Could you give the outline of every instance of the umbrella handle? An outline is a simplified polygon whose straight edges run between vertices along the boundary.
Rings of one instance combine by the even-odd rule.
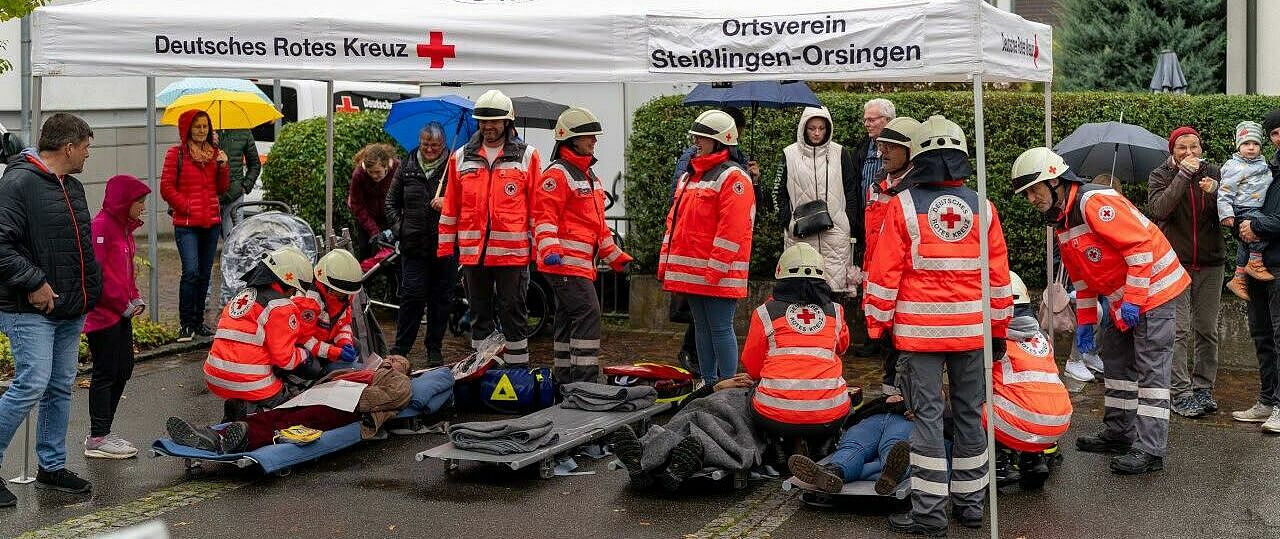
[[[446,176],[442,176],[440,181],[436,189],[434,198],[438,198],[441,196],[441,192],[445,183]]]

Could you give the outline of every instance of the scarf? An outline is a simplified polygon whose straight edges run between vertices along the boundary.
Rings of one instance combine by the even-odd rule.
[[[423,161],[421,151],[417,151],[415,157],[418,162],[424,176],[428,178],[433,177],[437,169],[441,167],[447,160],[449,153],[442,151],[436,159],[431,161]]]
[[[188,140],[187,145],[189,153],[196,164],[201,165],[213,159],[216,154],[216,150],[213,145],[208,142],[199,142]]]

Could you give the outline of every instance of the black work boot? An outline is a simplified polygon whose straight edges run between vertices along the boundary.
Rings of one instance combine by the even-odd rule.
[[[17,498],[11,491],[10,492],[4,484],[0,483],[0,508],[11,507],[16,506]]]
[[[1002,447],[997,449],[996,457],[995,474],[998,487],[1004,487],[1018,483],[1021,478],[1021,474],[1012,451]]]
[[[1133,475],[1163,470],[1163,458],[1155,455],[1151,455],[1135,448],[1129,450],[1126,454],[1112,458],[1110,464],[1110,468],[1113,473],[1124,475]]]
[[[932,537],[945,537],[948,529],[944,526],[935,527],[922,525],[915,522],[910,512],[889,515],[888,524],[890,530],[896,533]]]
[[[670,491],[678,490],[683,481],[702,469],[703,465],[704,448],[700,441],[691,436],[683,439],[671,450],[669,464],[659,478],[664,488]]]
[[[652,484],[652,478],[642,470],[641,460],[643,452],[643,447],[633,429],[629,426],[625,426],[611,434],[608,440],[619,460],[628,471],[632,486],[640,488],[647,487]]]
[[[953,510],[953,517],[957,523],[967,528],[974,529],[980,529],[983,524],[983,509],[979,506],[970,506],[968,507],[955,507]]]
[[[906,440],[901,440],[893,445],[885,457],[880,476],[877,480],[874,488],[877,494],[888,495],[894,491],[906,476],[910,463],[910,443]]]
[[[1107,436],[1106,430],[1094,434],[1082,436],[1076,440],[1077,449],[1087,452],[1123,454],[1130,450],[1132,443],[1126,440],[1117,440]]]
[[[171,439],[176,443],[180,445],[217,453],[221,453],[221,442],[218,433],[206,427],[197,427],[178,417],[169,417],[166,423],[166,429]]]
[[[788,468],[796,478],[815,487],[820,491],[833,494],[840,493],[844,485],[843,470],[832,464],[819,465],[807,456],[798,454],[790,456],[788,460]]]
[[[1038,490],[1042,488],[1050,473],[1050,468],[1047,459],[1043,453],[1037,452],[1024,452],[1020,454],[1019,470],[1021,475],[1019,483],[1022,489],[1027,490]]]

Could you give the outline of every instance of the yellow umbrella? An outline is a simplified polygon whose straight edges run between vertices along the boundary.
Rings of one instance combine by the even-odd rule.
[[[160,123],[167,125],[176,125],[181,114],[189,110],[203,110],[209,114],[213,129],[247,129],[282,118],[282,114],[270,103],[254,93],[216,89],[210,91],[182,96],[167,107]]]

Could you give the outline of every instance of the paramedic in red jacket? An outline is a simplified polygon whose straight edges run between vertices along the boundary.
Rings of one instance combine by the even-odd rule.
[[[165,156],[160,184],[161,196],[170,207],[176,243],[181,261],[182,271],[179,292],[180,342],[190,341],[196,336],[212,336],[213,332],[204,324],[204,313],[209,289],[211,273],[220,233],[221,212],[218,197],[230,186],[228,158],[212,139],[212,131],[209,114],[199,110],[188,110],[179,117],[178,128],[180,144],[170,147]]]
[[[701,114],[688,132],[693,137],[697,152],[678,182],[672,206],[668,213],[659,256],[657,276],[666,291],[687,295],[694,322],[700,370],[705,383],[711,384],[734,375],[737,369],[738,357],[737,342],[732,323],[737,300],[746,296],[756,200],[750,176],[730,155],[737,153],[738,133],[732,117],[720,110],[710,110]]]
[[[552,161],[543,172],[540,186],[533,195],[534,237],[539,272],[546,276],[556,295],[554,354],[554,378],[562,384],[580,381],[598,382],[600,373],[598,354],[600,346],[600,303],[595,286],[597,259],[620,273],[632,259],[615,242],[612,231],[605,222],[603,185],[592,169],[597,135],[604,133],[599,119],[586,109],[571,107],[559,116],[554,134],[557,143],[552,154]]]
[[[865,307],[869,335],[874,339],[891,330],[894,343],[908,369],[909,402],[916,418],[911,440],[911,512],[890,516],[889,525],[893,531],[922,534],[944,533],[949,522],[945,504],[950,496],[953,514],[962,525],[973,528],[982,527],[987,480],[986,433],[982,425],[981,406],[985,399],[984,350],[984,307],[989,306],[993,338],[1003,339],[1012,313],[1012,297],[1005,240],[994,206],[963,185],[971,173],[965,134],[958,125],[936,114],[922,123],[913,137],[912,170],[905,181],[911,186],[888,202],[883,226],[869,266]],[[950,404],[955,426],[950,460],[943,446],[944,366],[950,382]],[[984,258],[989,259],[990,298],[985,298],[981,284]],[[980,228],[979,207],[986,206],[991,219],[986,230]],[[986,235],[988,251],[981,252],[980,235]]]

